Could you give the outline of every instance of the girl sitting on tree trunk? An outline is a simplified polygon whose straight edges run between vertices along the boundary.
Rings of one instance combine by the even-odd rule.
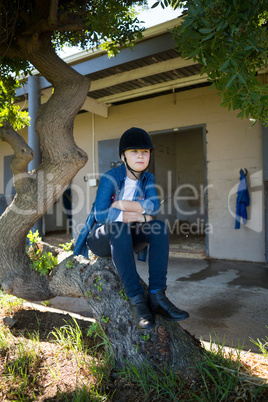
[[[137,329],[151,329],[155,323],[154,315],[159,315],[170,321],[179,321],[188,318],[189,314],[173,305],[165,295],[169,247],[169,236],[167,227],[164,222],[152,218],[157,215],[160,206],[153,174],[146,171],[150,161],[150,157],[153,147],[149,134],[144,129],[132,127],[123,133],[119,145],[119,155],[124,163],[120,166],[112,169],[102,176],[100,180],[95,201],[91,212],[84,227],[79,236],[74,251],[76,255],[81,254],[88,257],[88,249],[101,258],[111,256],[125,290],[135,322]],[[138,259],[146,261],[147,248],[149,251],[149,296],[147,300],[137,272],[134,253],[138,251]]]

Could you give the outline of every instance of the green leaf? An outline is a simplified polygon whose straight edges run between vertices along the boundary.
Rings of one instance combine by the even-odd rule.
[[[246,81],[242,74],[240,73],[238,73],[238,78],[242,83],[246,85]]]
[[[152,5],[151,8],[151,9],[155,8],[159,5],[160,1],[158,1]]]
[[[226,21],[222,20],[218,25],[217,24],[216,31],[219,31],[225,28],[228,24],[226,26]]]
[[[233,58],[230,59],[232,66],[237,67],[238,66],[238,62]]]
[[[253,102],[258,102],[259,100],[259,94],[258,93],[250,92],[250,97]]]
[[[206,59],[203,52],[202,51],[201,56],[202,64],[206,66],[207,64]]]
[[[200,72],[200,76],[202,76],[206,71],[206,66],[204,65],[201,70]]]
[[[219,71],[224,71],[228,66],[230,62],[230,59],[227,59],[221,66],[219,69]]]
[[[214,36],[214,32],[211,33],[203,38],[202,41],[206,41],[210,39]]]
[[[217,39],[215,35],[211,42],[211,49],[213,50],[215,47]]]
[[[201,16],[200,19],[201,22],[207,27],[211,27],[211,25],[210,21],[208,21],[205,17]]]
[[[198,30],[200,31],[198,32],[203,33],[210,33],[214,31],[213,28],[202,28]]]
[[[226,89],[227,89],[232,85],[235,80],[237,76],[237,74],[236,74],[232,76],[231,77],[228,81],[226,85]]]
[[[235,26],[237,25],[232,24],[230,28],[231,32],[231,34],[233,34],[237,27]]]
[[[245,113],[244,113],[243,109],[237,116],[237,118],[241,118],[242,119],[243,118]]]
[[[209,89],[211,90],[214,89],[215,85],[215,82],[214,82],[210,85]]]
[[[201,48],[196,48],[195,50],[188,55],[189,60],[190,59],[194,57],[199,53],[200,49]]]

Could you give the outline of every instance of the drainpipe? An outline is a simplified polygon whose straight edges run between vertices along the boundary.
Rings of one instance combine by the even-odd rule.
[[[41,161],[41,154],[39,140],[35,128],[35,123],[37,118],[40,105],[40,80],[38,76],[29,76],[28,81],[28,111],[31,118],[30,126],[28,128],[28,144],[32,149],[34,153],[34,159],[29,163],[28,168],[29,171],[36,169],[40,165]],[[36,222],[32,229],[33,232],[37,230],[39,231],[39,235],[41,236],[43,235],[42,224],[42,218],[37,222]]]
[[[268,156],[267,158],[268,152],[268,127],[262,127],[263,141],[263,172],[264,194],[264,217],[265,243],[265,262],[268,263]]]
[[[89,187],[96,187],[98,183],[96,176],[96,164],[95,159],[96,161],[95,154],[95,115],[96,114],[92,113],[92,118],[91,122],[92,122],[91,126],[92,132],[92,174],[90,174],[90,178],[89,179],[88,175],[84,176],[84,181],[87,182],[88,182]]]
[[[95,115],[96,114],[92,113],[92,149],[93,171],[93,179],[96,179],[96,173],[95,156]]]

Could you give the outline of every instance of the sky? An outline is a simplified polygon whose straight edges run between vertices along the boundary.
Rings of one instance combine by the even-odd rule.
[[[175,11],[170,7],[163,9],[160,5],[155,8],[146,10],[139,13],[139,18],[140,20],[145,22],[145,27],[147,28],[178,17],[179,13],[179,10],[175,10]],[[148,4],[150,8],[156,1],[157,0],[148,0]]]
[[[150,9],[150,7],[157,1],[155,0],[148,0],[148,3],[149,9],[145,10],[141,11],[138,16],[139,20],[144,22],[143,26],[147,28],[178,17],[180,12],[179,10],[175,10],[175,11],[170,7],[163,9],[160,5],[153,9]],[[63,51],[60,52],[60,56],[63,57],[79,52],[79,49],[75,48],[70,48],[66,47]]]

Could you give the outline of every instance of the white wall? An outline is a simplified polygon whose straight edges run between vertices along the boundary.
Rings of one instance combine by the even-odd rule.
[[[207,129],[207,176],[209,188],[208,197],[208,217],[212,233],[209,234],[209,255],[214,258],[233,259],[255,261],[264,261],[264,226],[262,196],[262,146],[261,127],[258,123],[251,129],[251,123],[246,119],[242,120],[236,118],[236,113],[228,111],[220,106],[220,99],[215,92],[205,88],[177,93],[175,103],[173,94],[111,107],[107,119],[95,116],[95,147],[96,169],[98,165],[97,144],[99,140],[119,138],[126,129],[133,126],[142,127],[149,132],[205,124]],[[90,209],[90,205],[94,200],[96,188],[89,188],[83,179],[86,174],[92,174],[93,170],[92,147],[92,126],[90,113],[84,113],[77,116],[75,123],[75,138],[77,142],[89,155],[88,164],[78,173],[73,182],[73,202],[76,209],[74,216],[75,232],[76,237]],[[230,192],[237,190],[240,168],[247,168],[249,173],[248,177],[251,196],[251,205],[249,209],[249,222],[247,226],[241,226],[240,230],[234,230],[235,220],[231,213],[235,211],[236,194],[230,196]]]

